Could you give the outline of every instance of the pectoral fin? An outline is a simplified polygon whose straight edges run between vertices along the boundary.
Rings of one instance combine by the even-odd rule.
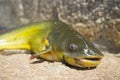
[[[47,39],[44,39],[43,42],[44,46],[45,44],[45,49],[36,54],[32,54],[32,56],[30,57],[30,61],[31,60],[40,56],[40,55],[51,51],[51,45],[50,47],[49,43]]]

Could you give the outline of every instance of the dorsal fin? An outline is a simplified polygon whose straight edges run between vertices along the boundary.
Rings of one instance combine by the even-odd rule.
[[[57,7],[57,4],[53,4],[52,9],[52,19],[55,20],[59,20]]]

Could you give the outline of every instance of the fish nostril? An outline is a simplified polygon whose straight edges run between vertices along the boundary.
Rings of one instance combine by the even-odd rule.
[[[97,54],[95,52],[89,49],[84,49],[84,53],[89,56],[95,56]]]
[[[95,54],[92,50],[88,50],[88,54],[90,55],[94,55]]]

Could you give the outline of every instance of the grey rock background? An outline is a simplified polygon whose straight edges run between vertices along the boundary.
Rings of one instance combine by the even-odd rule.
[[[96,40],[99,42],[97,43],[102,43],[102,46],[104,46],[115,51],[119,51],[120,47],[120,1],[118,0],[0,0],[0,26],[4,26],[8,28],[11,28],[16,27],[20,25],[28,24],[30,23],[43,21],[52,19],[52,15],[54,15],[54,13],[52,11],[53,5],[57,5],[57,9],[59,17],[59,19],[71,25],[82,34],[87,37],[91,40],[95,41]]]

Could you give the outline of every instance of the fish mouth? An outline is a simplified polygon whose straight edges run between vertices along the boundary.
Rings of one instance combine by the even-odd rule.
[[[95,67],[100,64],[102,57],[101,56],[99,57],[88,57],[77,59],[76,58],[76,63],[77,63],[79,67]]]

